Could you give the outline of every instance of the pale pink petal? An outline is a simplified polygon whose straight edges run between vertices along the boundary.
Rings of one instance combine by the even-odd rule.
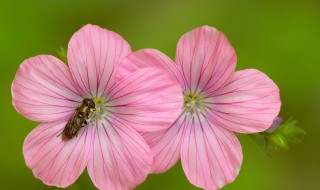
[[[107,111],[115,115],[128,125],[141,132],[143,131],[148,132],[168,128],[176,119],[180,114],[183,103],[182,90],[178,82],[171,78],[166,71],[155,68],[149,67],[147,68],[141,69],[131,74],[118,83],[115,87],[111,89],[108,95],[108,100]]]
[[[175,60],[184,74],[186,84],[181,84],[185,90],[189,90],[193,93],[197,93],[201,91],[206,91],[207,89],[216,90],[222,87],[227,83],[235,69],[236,63],[236,55],[233,48],[224,34],[212,27],[204,26],[191,30],[193,31],[187,33],[182,36],[178,43]]]
[[[184,83],[183,75],[182,71],[180,71],[176,63],[174,63],[171,59],[161,52],[155,49],[144,49],[132,53],[121,63],[117,72],[117,81],[119,81],[127,76],[132,73],[140,69],[148,67],[153,67],[167,71],[172,78],[176,80],[180,83]]]
[[[144,133],[143,136],[146,140],[151,149],[153,156],[153,162],[152,166],[151,173],[161,173],[165,172],[175,165],[180,158],[180,152],[183,134],[184,134],[184,131],[189,125],[190,120],[186,118],[184,114],[180,114],[182,115],[167,129],[159,131],[148,133]]]
[[[17,111],[28,119],[43,122],[67,119],[74,113],[74,109],[81,103],[82,99],[77,90],[74,86],[74,82],[67,66],[61,60],[49,55],[40,55],[26,60],[21,64],[12,83],[12,98],[13,104]]]
[[[127,190],[132,189],[136,186],[144,181],[149,173],[152,162],[152,155],[150,149],[142,137],[134,130],[118,120],[118,119],[109,117],[108,121],[104,120],[100,121],[97,126],[93,144],[93,150],[88,165],[88,171],[91,178],[96,187],[103,190],[116,190],[120,189]]]
[[[276,84],[262,72],[252,69],[240,71],[236,71],[232,78],[226,86],[218,91],[212,92],[209,98],[203,100],[204,105],[207,105],[211,113],[206,116],[217,125],[239,133],[254,133],[264,131],[272,125],[273,120],[279,113],[281,105],[279,94],[279,90]]]
[[[51,186],[52,185],[59,187],[66,187],[74,183],[86,167],[91,150],[91,146],[93,139],[92,126],[82,128],[76,137],[68,141],[63,141],[60,135],[67,122],[65,121],[55,122],[43,123],[36,127],[25,139],[23,147],[23,152],[26,164],[32,170],[35,177],[40,179],[44,183]]]
[[[122,37],[115,33],[106,29],[104,29],[94,25],[86,25],[74,34],[71,39],[68,46],[68,63],[74,79],[81,90],[81,94],[84,96],[100,97],[114,85],[115,81],[115,74],[118,65],[122,60],[125,57],[132,51],[129,45]]]
[[[228,130],[216,126],[210,122],[202,115],[193,116],[190,120],[188,127],[186,127],[181,148],[181,160],[184,171],[188,179],[193,185],[209,190],[213,190],[218,189],[229,183],[233,182],[239,172],[242,162],[242,153],[241,146],[236,136]]]

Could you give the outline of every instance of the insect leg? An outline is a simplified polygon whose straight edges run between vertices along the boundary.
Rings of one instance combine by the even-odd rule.
[[[63,132],[63,131],[58,135],[57,136],[57,137],[61,136]]]
[[[84,120],[82,125],[80,126],[82,127],[86,127],[84,126],[88,124],[87,120]]]

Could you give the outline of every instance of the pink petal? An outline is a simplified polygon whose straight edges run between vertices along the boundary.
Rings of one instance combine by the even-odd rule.
[[[170,76],[181,83],[185,82],[184,81],[182,74],[182,73],[177,66],[178,65],[171,60],[171,59],[161,52],[155,49],[144,49],[132,53],[121,63],[117,72],[117,81],[119,81],[124,78],[128,75],[140,69],[149,67],[153,67],[164,70],[170,74]]]
[[[89,158],[89,154],[91,151],[91,143],[93,135],[92,132],[92,127],[85,127],[79,130],[78,136],[68,141],[62,141],[62,140],[60,135],[67,122],[65,121],[43,123],[36,127],[26,138],[24,142],[23,149],[26,165],[32,170],[34,175],[46,184],[61,187],[66,187],[74,183],[86,167]]]
[[[239,133],[254,133],[264,131],[272,125],[273,119],[279,114],[281,103],[279,95],[279,90],[276,84],[262,72],[252,69],[245,70],[236,72],[232,78],[226,86],[218,91],[214,92],[211,97],[204,100],[203,103],[207,105],[211,109],[209,117],[211,121],[217,125]]]
[[[143,136],[146,140],[151,149],[153,156],[153,162],[152,166],[151,173],[161,173],[165,172],[175,165],[180,158],[180,154],[181,144],[184,132],[184,130],[189,126],[189,120],[182,114],[169,128],[164,130],[148,133],[144,133]]]
[[[14,106],[18,112],[29,119],[42,122],[54,121],[69,118],[74,112],[74,110],[82,100],[82,99],[77,90],[74,86],[74,82],[66,65],[58,59],[49,55],[41,55],[26,60],[21,64],[12,83],[12,97]]]
[[[185,84],[183,84],[183,89],[189,90],[193,93],[197,93],[201,91],[206,91],[207,89],[216,90],[222,87],[227,83],[235,69],[236,63],[236,55],[233,48],[224,34],[212,27],[204,26],[195,29],[183,35],[178,43],[176,55],[175,59],[180,68],[183,72],[185,77]]]
[[[167,128],[172,124],[180,114],[183,103],[182,90],[178,82],[171,78],[166,71],[150,67],[148,68],[140,69],[122,80],[113,88],[111,90],[108,95],[108,112],[109,112],[115,115],[128,125],[136,130],[148,132]]]
[[[181,161],[185,173],[190,182],[194,185],[207,190],[214,190],[220,188],[229,183],[233,182],[237,175],[240,169],[243,157],[240,143],[234,134],[227,130],[214,125],[206,119],[203,115],[192,117],[189,125],[186,128],[181,148]]]
[[[119,64],[131,51],[129,44],[119,35],[113,32],[94,25],[86,25],[74,34],[71,39],[68,46],[68,62],[74,79],[81,90],[81,95],[86,96],[99,97],[109,90],[111,86],[113,86],[115,82],[115,73]]]
[[[93,151],[88,164],[88,171],[91,178],[96,187],[103,190],[108,189],[132,189],[136,186],[144,181],[149,173],[152,162],[152,157],[150,149],[142,137],[138,133],[115,118],[111,118],[110,120],[99,122],[97,126],[93,144]]]

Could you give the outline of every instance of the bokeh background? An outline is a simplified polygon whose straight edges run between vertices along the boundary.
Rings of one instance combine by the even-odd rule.
[[[67,47],[67,43],[74,32],[87,23],[96,24],[114,31],[123,36],[131,45],[134,50],[145,48],[156,48],[173,58],[177,42],[181,35],[194,28],[203,25],[214,26],[225,33],[236,50],[238,58],[237,70],[248,68],[256,68],[268,74],[279,86],[281,90],[282,106],[281,116],[287,119],[291,117],[299,121],[299,126],[304,128],[308,133],[302,137],[304,143],[292,145],[289,150],[284,152],[270,151],[268,157],[246,136],[240,136],[240,140],[243,146],[244,160],[242,168],[238,177],[233,184],[225,186],[224,190],[240,189],[267,190],[271,189],[312,190],[319,189],[320,185],[320,73],[320,0],[259,0],[220,0],[197,0],[193,1],[173,0],[161,0],[157,1],[147,0],[134,1],[126,0],[105,0],[101,1],[87,0],[33,0],[27,1],[13,0],[7,1],[1,0],[0,5],[0,108],[1,125],[0,136],[0,189],[57,189],[53,187],[45,186],[41,181],[33,177],[32,172],[25,165],[22,153],[23,138],[38,124],[24,118],[16,112],[12,106],[10,86],[19,65],[24,59],[41,54],[55,54],[55,50],[61,47]],[[190,184],[186,178],[179,163],[167,173],[159,175],[150,175],[147,180],[135,189],[142,190],[172,190],[181,189],[188,190],[197,189]],[[67,189],[73,190],[95,189],[85,171],[78,181]]]

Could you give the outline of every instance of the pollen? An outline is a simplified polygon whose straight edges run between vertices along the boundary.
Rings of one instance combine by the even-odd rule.
[[[108,101],[99,98],[95,98],[94,100],[95,104],[95,108],[91,110],[91,112],[87,121],[88,123],[92,123],[96,122],[101,119],[103,119],[107,117],[107,105]]]
[[[199,94],[186,94],[184,98],[184,107],[187,114],[191,114],[192,115],[201,111],[202,105],[202,96]]]

